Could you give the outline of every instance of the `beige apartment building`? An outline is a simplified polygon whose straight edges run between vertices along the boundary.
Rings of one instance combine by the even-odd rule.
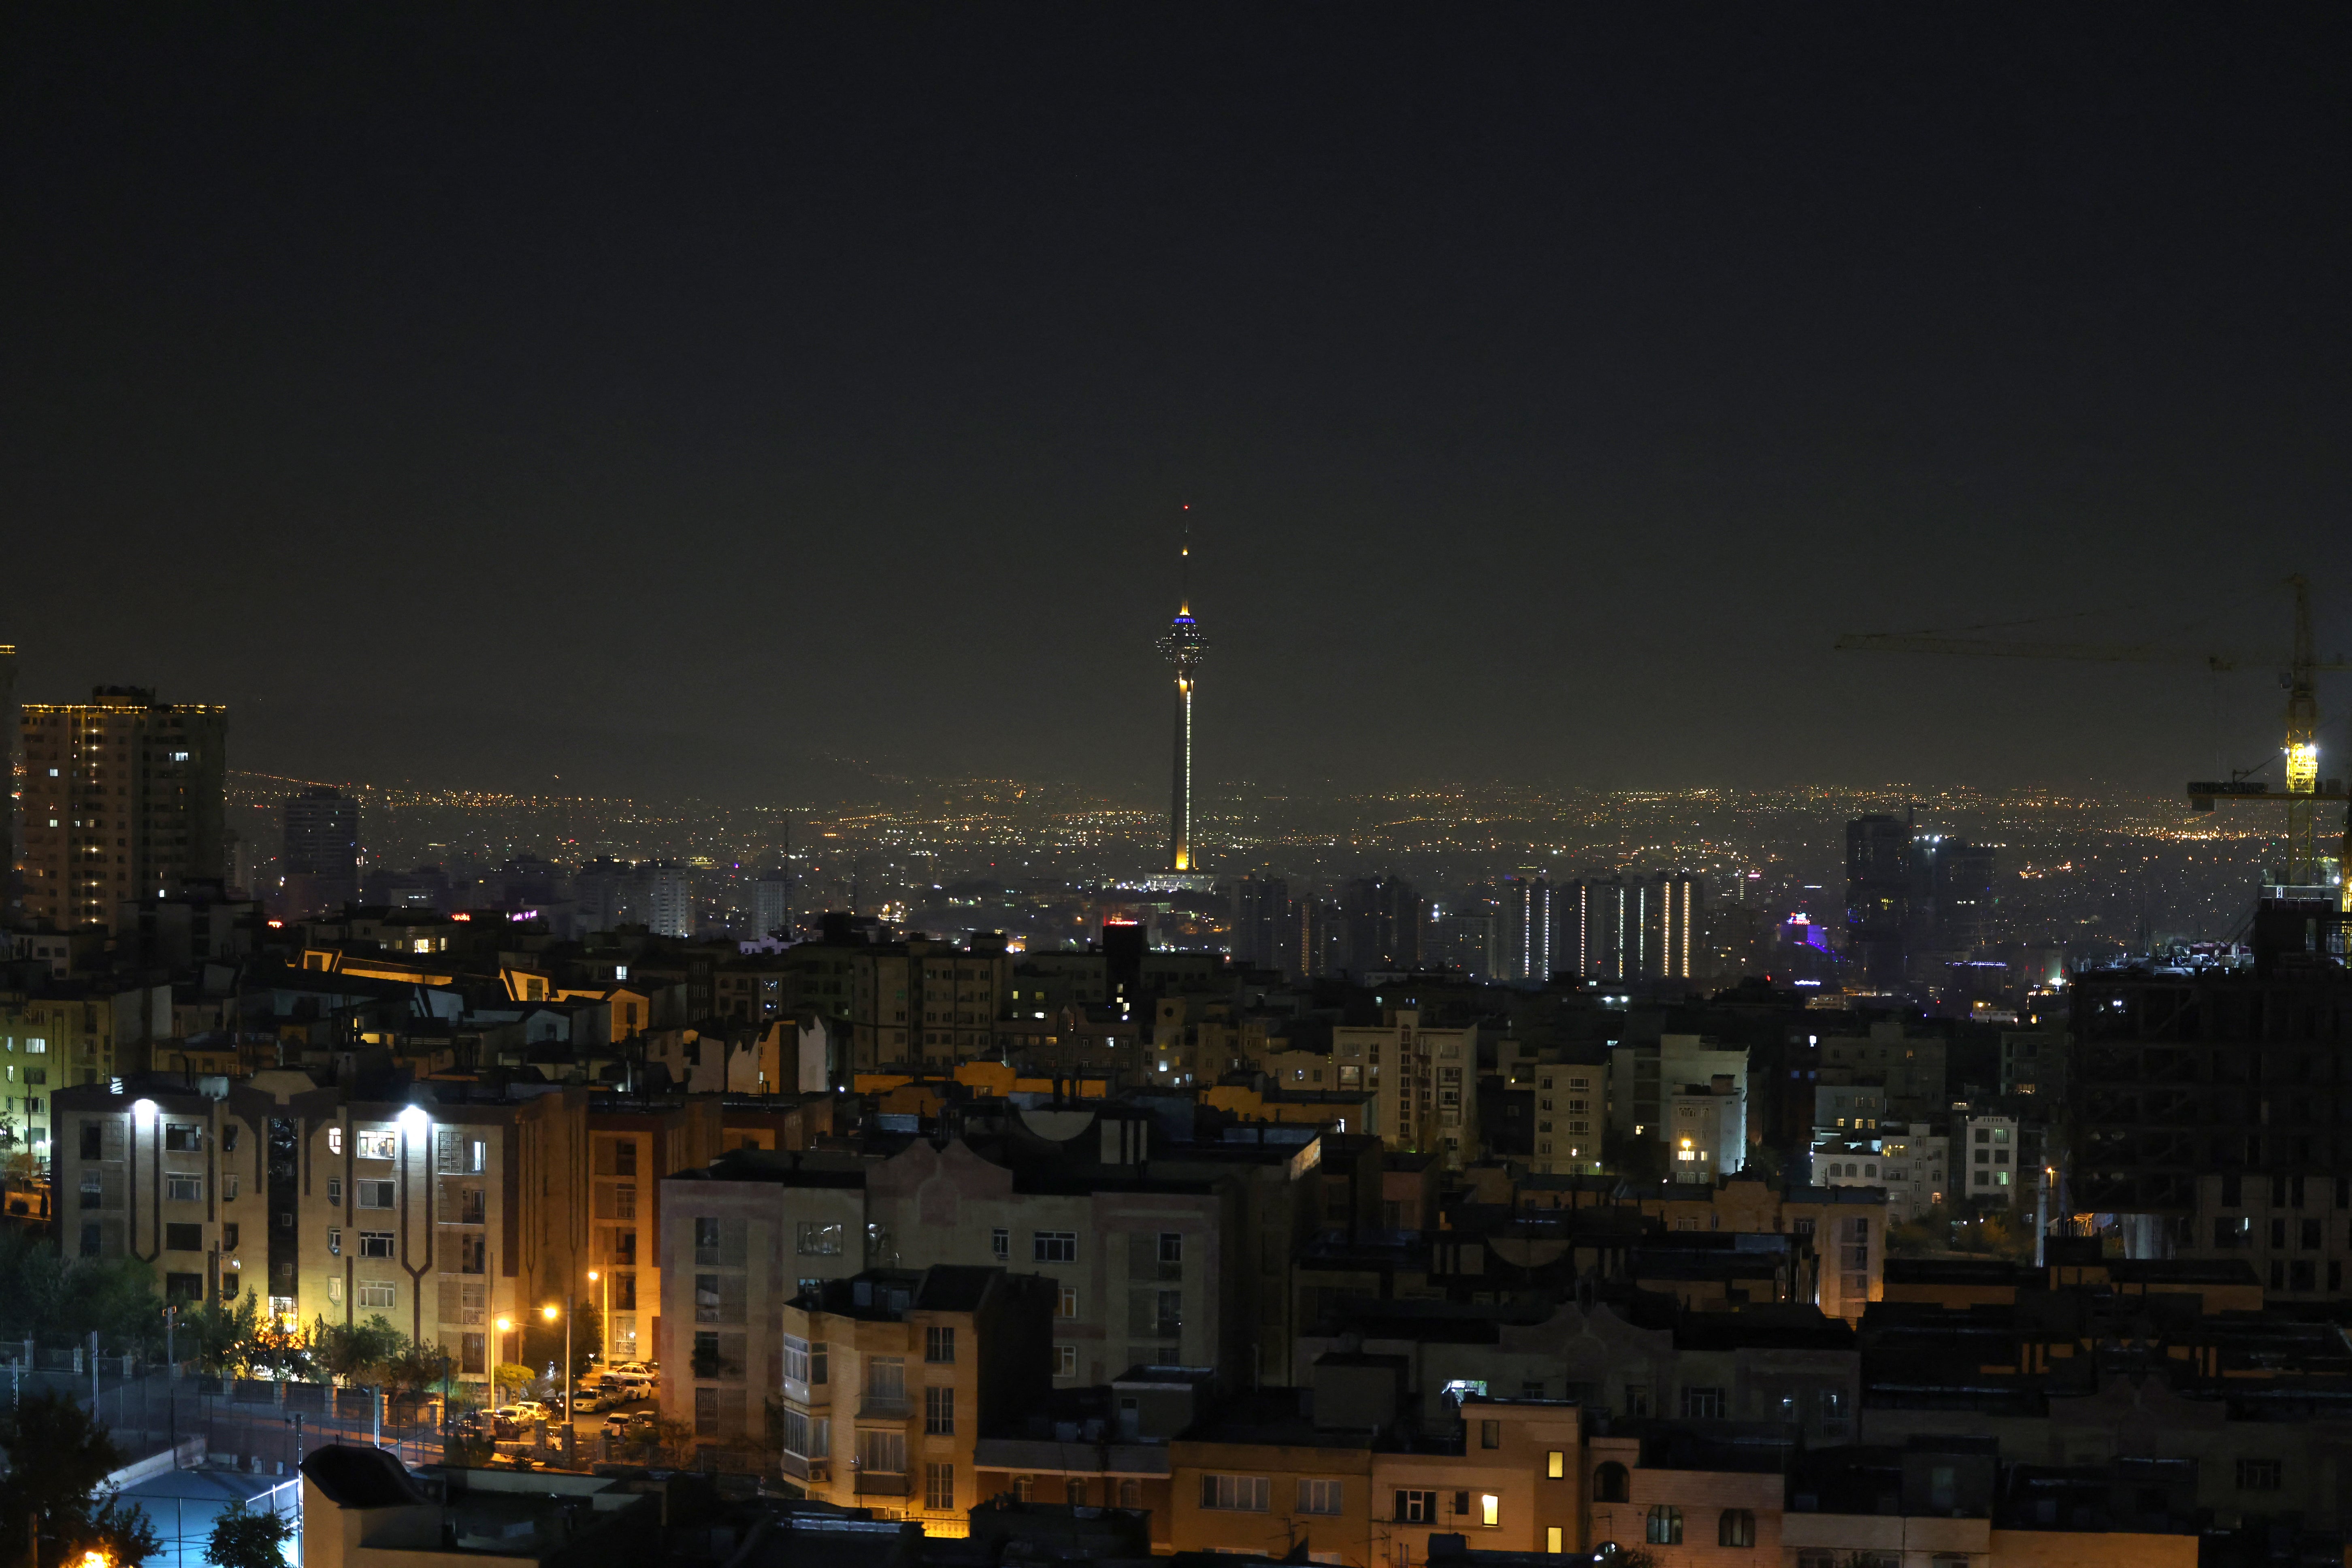
[[[171,1299],[235,1300],[250,1292],[280,1320],[352,1322],[380,1314],[410,1337],[444,1346],[463,1381],[486,1382],[498,1353],[497,1324],[535,1308],[567,1257],[568,1204],[532,1201],[568,1152],[562,1095],[510,1105],[448,1105],[360,1100],[297,1069],[268,1069],[209,1093],[151,1077],[68,1089],[58,1111],[64,1138],[58,1164],[68,1249],[82,1257],[137,1256],[155,1265]]]
[[[811,1498],[875,1510],[877,1517],[916,1520],[942,1533],[961,1534],[970,1509],[985,1500],[975,1483],[974,1449],[981,1431],[1034,1407],[1045,1392],[1055,1286],[1047,1279],[992,1267],[940,1266],[919,1271],[875,1270],[827,1282],[784,1303],[781,1309],[782,1467]],[[716,1392],[697,1388],[697,1433],[722,1431]],[[701,1297],[722,1318],[730,1300],[732,1273],[719,1272]],[[698,1331],[697,1357],[724,1353],[727,1330]]]
[[[1479,1145],[1475,1089],[1477,1058],[1475,1028],[1423,1028],[1418,1008],[1390,1008],[1379,1026],[1340,1026],[1332,1030],[1331,1067],[1337,1089],[1365,1089],[1375,1095],[1378,1121],[1366,1131],[1381,1137],[1391,1149],[1440,1153],[1450,1170],[1476,1156]]]
[[[158,702],[143,689],[101,687],[86,704],[26,704],[20,711],[25,760],[20,861],[26,915],[62,930],[113,924],[120,906],[179,893],[193,881],[226,876],[227,841],[224,805],[226,708]]]
[[[975,934],[968,947],[923,938],[847,950],[852,1049],[856,1070],[917,1063],[944,1065],[998,1057],[996,1024],[1009,999],[1012,963],[1002,934]]]

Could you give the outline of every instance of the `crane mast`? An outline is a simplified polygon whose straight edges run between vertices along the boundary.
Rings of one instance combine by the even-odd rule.
[[[2280,678],[2287,692],[2283,748],[2284,788],[2275,791],[2264,782],[2244,779],[2191,782],[2187,789],[2194,809],[2210,811],[2219,800],[2271,802],[2285,805],[2287,853],[2283,879],[2288,886],[2306,889],[2321,880],[2316,816],[2321,804],[2347,803],[2348,812],[2339,848],[2339,906],[2352,911],[2352,805],[2341,780],[2319,778],[2317,673],[2352,668],[2344,659],[2322,660],[2316,657],[2307,577],[2298,573],[2286,580],[2294,595],[2293,649]],[[1930,634],[1844,634],[1833,645],[1841,651],[1904,652],[2105,662],[2173,662],[2193,658],[2218,672],[2261,661],[2237,653],[2192,656],[2150,644],[2108,645],[2065,642],[2013,641]]]

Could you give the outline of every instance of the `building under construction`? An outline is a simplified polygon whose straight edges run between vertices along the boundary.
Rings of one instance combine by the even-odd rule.
[[[2273,1295],[2340,1293],[2352,1251],[2352,977],[2336,956],[2342,918],[2332,900],[2264,900],[2253,922],[2253,963],[2189,969],[2143,966],[2079,973],[2074,983],[2069,1206],[2075,1214],[2114,1217],[2132,1256],[2243,1258]]]

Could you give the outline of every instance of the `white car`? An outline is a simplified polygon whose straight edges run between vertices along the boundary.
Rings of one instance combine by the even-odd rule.
[[[549,1406],[539,1401],[525,1400],[517,1402],[510,1409],[510,1414],[515,1419],[530,1421],[551,1422],[557,1419]]]

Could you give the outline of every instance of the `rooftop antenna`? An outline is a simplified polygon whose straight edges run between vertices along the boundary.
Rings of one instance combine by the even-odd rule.
[[[1189,614],[1189,502],[1182,506],[1180,550],[1180,614]]]

